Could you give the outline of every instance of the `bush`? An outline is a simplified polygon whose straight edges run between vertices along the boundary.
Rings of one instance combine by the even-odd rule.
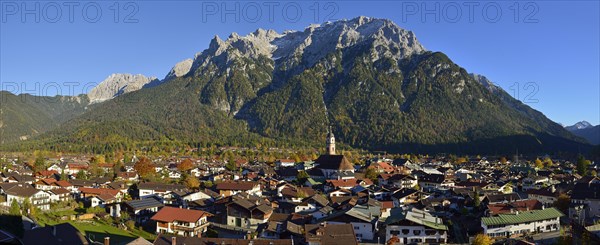
[[[125,222],[125,226],[126,226],[128,230],[132,231],[135,230],[135,221],[131,220],[129,220]]]

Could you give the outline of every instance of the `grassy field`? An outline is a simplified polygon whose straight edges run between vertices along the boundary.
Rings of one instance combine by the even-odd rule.
[[[107,223],[106,221],[93,219],[80,221],[61,220],[56,218],[67,215],[76,214],[77,212],[70,210],[67,211],[39,213],[36,217],[38,224],[42,226],[47,225],[51,225],[63,223],[70,223],[80,231],[87,237],[94,241],[102,242],[105,237],[110,237],[111,244],[124,244],[133,240],[139,237],[142,237],[152,242],[156,236],[155,235],[145,231],[137,229],[129,231],[113,226],[112,223]]]

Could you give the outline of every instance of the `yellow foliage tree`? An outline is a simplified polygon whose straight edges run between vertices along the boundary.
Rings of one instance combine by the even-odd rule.
[[[473,241],[472,245],[491,245],[492,243],[492,239],[488,236],[484,234],[478,234]]]

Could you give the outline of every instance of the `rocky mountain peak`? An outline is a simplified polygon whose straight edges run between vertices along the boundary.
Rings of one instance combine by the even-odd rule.
[[[385,57],[397,59],[402,59],[412,55],[421,53],[427,50],[418,42],[413,32],[402,29],[390,20],[365,17],[361,16],[350,20],[342,20],[310,25],[302,31],[286,31],[280,34],[273,30],[258,29],[244,37],[234,32],[224,41],[216,35],[211,41],[208,48],[195,58],[192,71],[211,62],[227,64],[232,60],[241,57],[254,58],[264,56],[277,60],[284,58],[281,63],[286,63],[290,67],[301,63],[309,67],[313,65],[333,51],[359,44],[365,44],[373,50],[373,59],[376,60]]]
[[[164,80],[168,80],[184,76],[189,73],[190,70],[193,63],[193,59],[186,59],[176,64],[170,71],[166,76]]]
[[[595,127],[592,124],[584,120],[585,121],[582,121],[578,122],[573,125],[565,127],[567,130],[571,131],[575,130],[579,130],[589,128]]]
[[[155,77],[147,77],[143,75],[139,74],[135,75],[131,74],[112,74],[94,88],[87,94],[91,104],[95,103],[99,103],[116,97],[123,94],[139,90],[148,85],[158,82],[158,79]]]

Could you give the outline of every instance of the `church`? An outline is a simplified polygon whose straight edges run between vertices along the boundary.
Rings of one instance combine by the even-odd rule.
[[[322,170],[323,176],[327,179],[350,179],[354,178],[354,174],[355,170],[353,164],[343,155],[337,155],[335,148],[335,137],[332,131],[331,127],[329,127],[329,131],[327,135],[326,144],[326,154],[320,155],[315,161],[316,168]]]

